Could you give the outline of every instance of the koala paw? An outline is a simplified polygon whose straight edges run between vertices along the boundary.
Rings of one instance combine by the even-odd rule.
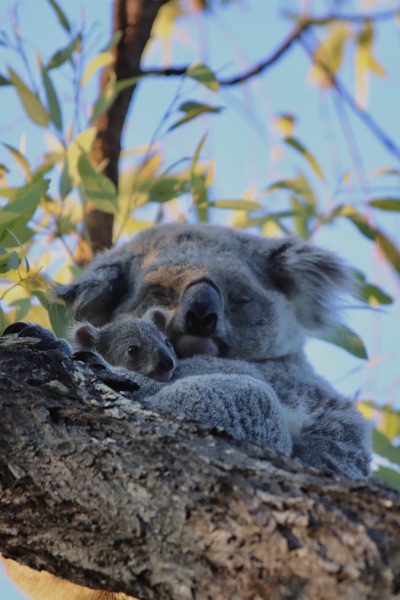
[[[50,330],[40,325],[34,324],[27,322],[17,322],[10,325],[3,331],[2,336],[13,335],[20,338],[24,337],[35,338],[39,339],[41,341],[34,347],[38,350],[55,350],[69,356],[73,353],[70,345],[66,340],[57,338]]]

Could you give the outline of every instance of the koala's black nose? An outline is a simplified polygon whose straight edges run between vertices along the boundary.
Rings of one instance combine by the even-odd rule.
[[[161,372],[168,372],[172,370],[174,366],[174,361],[170,354],[163,349],[160,349],[158,355],[158,362],[157,369]]]
[[[218,321],[222,314],[222,302],[219,294],[215,287],[206,281],[202,281],[192,285],[186,290],[182,299],[182,307],[186,333],[190,335],[208,337],[214,334],[217,327]]]

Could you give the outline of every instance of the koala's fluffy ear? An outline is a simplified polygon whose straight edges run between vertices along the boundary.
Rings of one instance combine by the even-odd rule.
[[[330,252],[313,246],[296,238],[289,237],[281,240],[271,240],[267,257],[268,280],[294,303],[298,320],[307,329],[314,332],[325,329],[338,323],[340,297],[345,294],[350,294],[354,292],[354,283],[352,273],[337,256]]]
[[[53,291],[55,296],[64,300],[73,318],[78,320],[85,319],[97,325],[101,325],[111,320],[112,313],[129,288],[129,266],[133,259],[117,248],[97,256],[93,262],[83,271],[82,275],[70,284],[56,286]]]
[[[73,334],[75,345],[79,347],[80,350],[86,350],[90,349],[94,347],[98,341],[99,337],[99,329],[89,323],[86,322],[81,324],[77,324],[74,329]]]
[[[159,307],[155,308],[151,308],[146,314],[144,318],[145,318],[155,324],[160,331],[164,333],[166,332],[168,323],[170,319],[170,311],[166,309]]]

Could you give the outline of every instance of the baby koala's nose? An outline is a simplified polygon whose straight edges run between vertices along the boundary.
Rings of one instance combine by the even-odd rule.
[[[158,359],[159,358],[157,367],[159,371],[165,373],[171,371],[174,367],[174,363],[173,359],[169,353],[165,350],[164,349],[160,349],[158,355]]]

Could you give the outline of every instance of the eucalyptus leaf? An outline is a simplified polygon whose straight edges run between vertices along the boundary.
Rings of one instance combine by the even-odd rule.
[[[49,118],[46,110],[37,95],[33,92],[29,88],[13,69],[9,68],[8,70],[10,81],[14,86],[25,110],[32,122],[42,127],[46,128],[49,122]]]
[[[334,331],[316,335],[315,337],[335,345],[345,350],[351,354],[361,359],[368,360],[368,355],[365,346],[361,339],[356,333],[346,326],[342,325],[335,330]]]
[[[78,160],[78,170],[80,177],[80,188],[85,202],[91,201],[98,209],[111,213],[118,213],[118,194],[115,186],[109,178],[97,172],[89,161],[87,154],[83,152]]]

